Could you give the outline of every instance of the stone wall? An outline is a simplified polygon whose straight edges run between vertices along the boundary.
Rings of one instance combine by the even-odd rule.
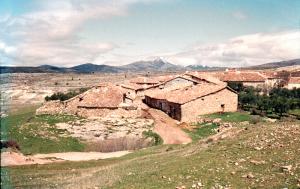
[[[42,107],[38,108],[36,111],[36,115],[49,114],[49,115],[60,114],[66,113],[66,110],[64,105],[61,101],[57,100],[55,101],[49,101],[44,103]]]
[[[196,121],[197,116],[200,115],[208,114],[213,113],[225,111],[223,112],[232,112],[237,111],[238,101],[238,95],[235,93],[226,88],[216,93],[208,95],[209,96],[202,97],[187,103],[181,106],[181,121],[184,122],[192,122]],[[222,104],[224,104],[224,108],[222,108]]]

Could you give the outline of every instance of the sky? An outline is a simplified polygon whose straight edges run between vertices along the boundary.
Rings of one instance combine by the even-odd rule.
[[[48,64],[58,66],[68,67],[85,63],[104,64],[118,66],[141,60],[151,60],[159,57],[171,63],[185,66],[196,64],[210,66],[219,66],[236,67],[254,65],[271,62],[300,58],[300,0],[220,0],[216,1],[202,0],[0,0],[0,65],[17,66],[36,66]]]

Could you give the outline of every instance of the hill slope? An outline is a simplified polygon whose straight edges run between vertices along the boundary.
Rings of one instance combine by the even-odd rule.
[[[268,69],[277,68],[291,66],[300,65],[300,59],[292,59],[294,60],[283,61],[277,62],[273,62],[259,65],[247,67],[247,68],[252,69]]]
[[[165,145],[157,146],[137,151],[125,156],[118,158],[84,162],[65,162],[54,164],[35,166],[37,165],[4,168],[10,173],[12,185],[17,188],[49,188],[53,187],[64,188],[176,188],[176,187],[187,188],[298,188],[300,171],[299,149],[300,141],[300,126],[299,122],[290,122],[268,123],[264,122],[255,125],[247,124],[238,125],[227,131],[230,135],[226,137],[219,136],[219,140],[207,139],[187,145],[173,146]]]

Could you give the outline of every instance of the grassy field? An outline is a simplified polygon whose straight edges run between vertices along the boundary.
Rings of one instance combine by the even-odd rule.
[[[199,123],[193,126],[196,127],[192,130],[185,130],[185,132],[187,132],[194,142],[195,141],[199,141],[197,140],[202,139],[216,133],[215,129],[218,128],[217,124],[213,123]]]
[[[222,121],[227,122],[240,122],[247,121],[251,122],[252,121],[254,117],[247,112],[227,112],[220,114],[221,113],[210,114],[203,117],[213,118],[212,119],[220,118]]]
[[[295,115],[299,117],[300,117],[300,109],[293,109],[295,110],[290,110],[289,113],[293,115]]]
[[[57,134],[67,134],[66,130],[57,129],[54,125],[55,123],[72,121],[81,119],[74,116],[64,115],[58,116],[49,116],[45,115],[41,116],[35,116],[35,108],[27,108],[12,114],[5,118],[1,118],[1,138],[6,140],[9,139],[16,140],[21,148],[21,152],[25,154],[44,153],[58,152],[79,151],[84,151],[84,145],[78,140],[74,138],[70,137],[62,137]]]
[[[201,146],[202,140],[198,142],[187,145],[163,145],[147,148],[119,158],[85,162],[68,162],[46,165],[37,165],[14,167],[9,167],[9,173],[13,187],[26,188],[128,188],[174,188],[178,186],[206,188],[296,188],[299,183],[300,173],[300,153],[299,149],[300,143],[300,126],[299,122],[280,122],[278,123],[259,123],[255,125],[246,125],[247,129],[243,129],[237,136],[221,140],[206,147]]]

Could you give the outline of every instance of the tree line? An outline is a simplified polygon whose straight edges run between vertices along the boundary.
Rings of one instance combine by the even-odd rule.
[[[236,90],[239,94],[239,107],[244,110],[250,111],[254,114],[258,114],[264,116],[271,114],[275,114],[279,116],[289,112],[289,110],[298,109],[300,108],[300,88],[297,89],[295,88],[291,90],[285,88],[281,88],[277,87],[272,89],[267,93],[261,89],[252,87],[246,87],[241,83],[237,82],[233,82],[228,84],[232,89]]]

